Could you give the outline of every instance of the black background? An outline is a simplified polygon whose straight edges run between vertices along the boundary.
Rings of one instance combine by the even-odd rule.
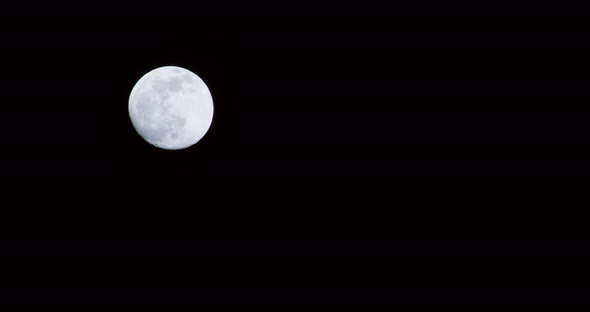
[[[563,11],[549,6],[498,8],[424,6],[415,8],[344,4],[303,6],[242,4],[220,7],[160,3],[109,7],[55,4],[3,11],[1,38],[2,141],[1,160],[3,184],[2,297],[23,302],[202,302],[307,303],[326,302],[487,303],[583,301],[587,282],[586,186],[589,172],[588,73],[590,68],[587,18],[581,10]],[[210,86],[216,111],[211,129],[197,145],[182,151],[161,151],[144,142],[131,126],[127,109],[128,94],[137,80],[150,69],[167,65],[182,66],[196,73]]]

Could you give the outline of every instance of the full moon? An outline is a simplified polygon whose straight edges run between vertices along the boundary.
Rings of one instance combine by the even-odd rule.
[[[142,76],[132,89],[129,99],[129,113],[133,126],[141,137],[149,143],[159,148],[171,150],[184,149],[196,143],[203,138],[212,123],[213,113],[213,101],[210,91],[202,79],[192,72],[184,68],[173,66],[165,66],[153,70]]]

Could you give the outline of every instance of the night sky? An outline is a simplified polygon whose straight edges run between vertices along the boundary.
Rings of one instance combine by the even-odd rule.
[[[442,8],[362,8],[351,5],[300,7],[265,6],[120,8],[45,7],[0,12],[2,116],[0,158],[3,236],[0,242],[1,297],[26,302],[302,302],[553,302],[581,300],[589,274],[585,212],[590,153],[589,82],[590,28],[580,11],[541,10],[477,10]],[[136,134],[128,115],[128,95],[138,79],[153,68],[170,65],[185,67],[202,77],[213,95],[215,113],[210,130],[199,143],[185,150],[169,151],[155,148]]]

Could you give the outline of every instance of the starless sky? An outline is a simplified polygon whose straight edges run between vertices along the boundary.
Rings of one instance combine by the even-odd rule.
[[[190,297],[196,287],[219,299],[211,287],[266,298],[303,298],[292,295],[292,289],[314,289],[304,298],[387,298],[393,288],[400,298],[424,298],[410,290],[420,289],[440,299],[491,298],[490,289],[513,289],[505,298],[550,298],[558,287],[576,288],[587,281],[584,214],[587,200],[585,182],[590,170],[588,84],[590,44],[584,11],[543,10],[543,4],[523,11],[431,6],[409,10],[354,5],[289,7],[280,2],[266,7],[233,6],[215,10],[201,4],[177,7],[164,5],[111,9],[48,4],[28,10],[0,12],[2,116],[1,172],[6,229],[14,240],[3,245],[14,278],[5,277],[6,283],[25,287],[75,289],[66,297],[85,298],[83,290],[112,287],[151,290],[151,294]],[[209,133],[196,145],[180,152],[156,149],[138,136],[128,116],[128,100],[132,87],[146,72],[161,66],[179,66],[197,73],[207,84],[214,98],[215,114]],[[529,289],[528,295],[514,296],[514,289]]]

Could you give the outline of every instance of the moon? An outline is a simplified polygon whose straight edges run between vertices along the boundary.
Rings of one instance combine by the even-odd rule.
[[[213,116],[213,100],[210,92],[204,81],[194,73],[184,68],[173,66],[165,66],[154,69],[141,77],[132,89],[129,99],[129,114],[133,125],[139,135],[147,142],[159,148],[170,150],[183,149],[193,145],[202,139],[207,132],[212,122]]]

